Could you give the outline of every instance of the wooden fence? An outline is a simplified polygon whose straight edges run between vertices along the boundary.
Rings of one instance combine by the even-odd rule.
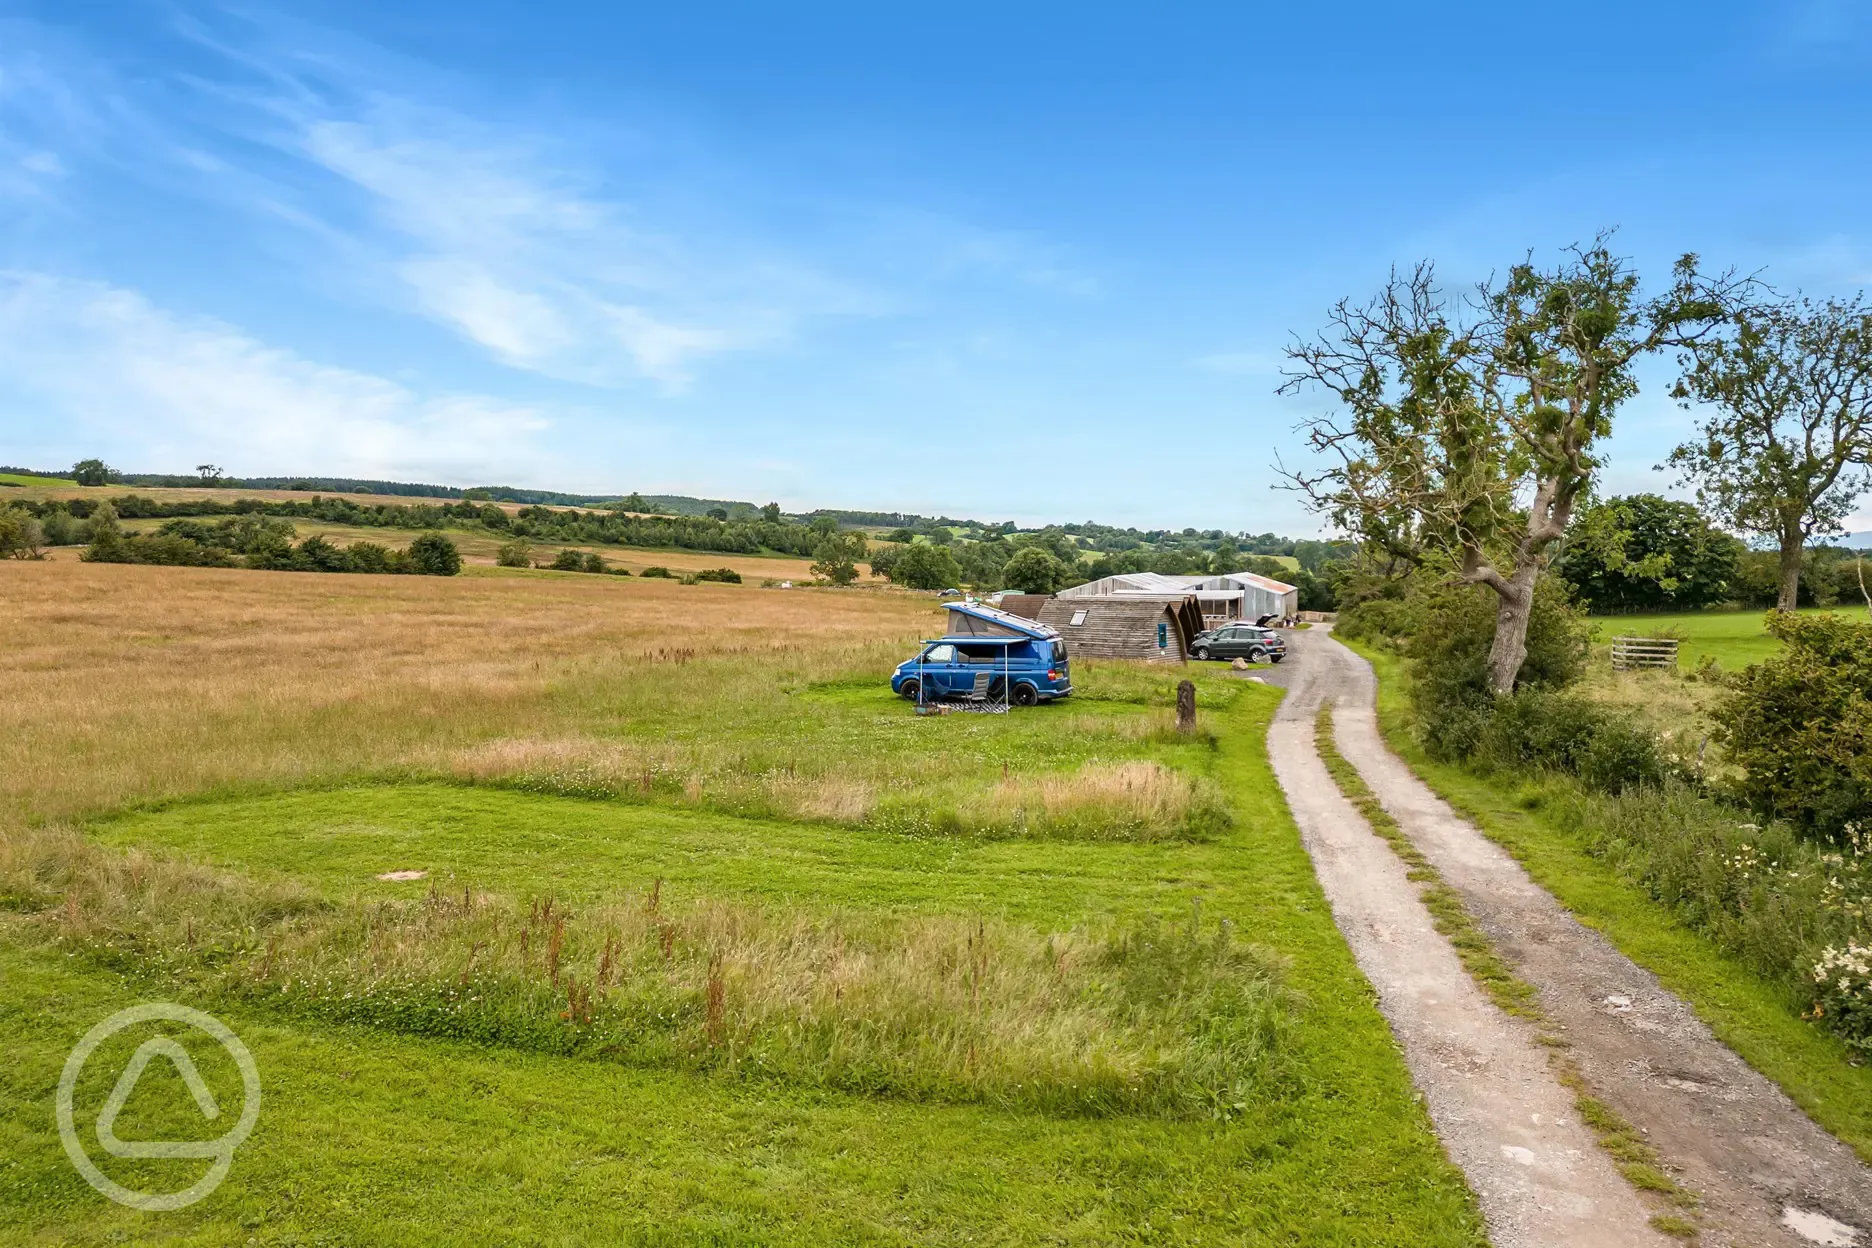
[[[1647,668],[1676,668],[1679,642],[1676,638],[1614,637],[1611,651],[1612,665],[1615,670],[1629,670]]]

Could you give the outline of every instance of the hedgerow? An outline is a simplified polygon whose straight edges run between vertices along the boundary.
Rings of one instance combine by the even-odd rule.
[[[404,551],[362,541],[343,548],[316,534],[294,544],[292,524],[280,519],[252,516],[234,517],[212,525],[190,520],[170,520],[153,534],[125,534],[112,508],[100,507],[88,516],[91,543],[80,557],[89,562],[214,567],[242,567],[261,570],[350,573],[456,575],[461,569],[461,557],[453,542],[438,533],[421,535]]]
[[[259,516],[357,526],[406,529],[459,528],[493,532],[535,542],[689,549],[748,555],[768,551],[808,557],[822,540],[822,534],[808,526],[781,520],[721,520],[711,517],[630,515],[619,511],[528,506],[513,514],[491,504],[478,502],[366,504],[349,499],[316,495],[306,500],[238,499],[158,500],[131,493],[107,501],[121,519],[173,519],[202,517]],[[89,518],[101,500],[80,499],[19,503],[38,519],[58,509],[77,519]]]

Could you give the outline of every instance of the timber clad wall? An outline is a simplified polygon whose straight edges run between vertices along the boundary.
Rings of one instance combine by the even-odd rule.
[[[1186,626],[1179,621],[1177,606],[1161,601],[1145,601],[1110,598],[1050,598],[1040,607],[1037,619],[1058,630],[1067,644],[1069,657],[1099,657],[1181,662],[1187,658]],[[1080,623],[1074,624],[1075,617],[1084,617]],[[1160,636],[1167,644],[1160,649]]]
[[[1002,596],[999,606],[1002,610],[1031,619],[1039,619],[1041,610],[1052,596],[1045,594],[1016,594],[1010,593]]]

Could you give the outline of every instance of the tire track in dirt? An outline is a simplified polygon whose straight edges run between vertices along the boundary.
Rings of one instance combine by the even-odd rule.
[[[1534,883],[1514,859],[1436,796],[1383,742],[1375,718],[1375,682],[1369,665],[1321,631],[1305,639],[1291,701],[1317,706],[1334,701],[1337,746],[1419,850],[1462,897],[1472,917],[1523,978],[1539,989],[1543,1011],[1572,1044],[1570,1052],[1595,1094],[1640,1128],[1685,1185],[1703,1199],[1704,1244],[1806,1247],[1815,1243],[1872,1246],[1872,1173],[1850,1149],[1812,1122],[1781,1090],[1717,1040],[1687,1006]]]

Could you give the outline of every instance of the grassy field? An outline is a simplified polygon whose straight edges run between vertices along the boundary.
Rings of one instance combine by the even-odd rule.
[[[22,478],[18,484],[31,487],[21,491],[21,496],[36,499],[84,499],[103,500],[131,493],[165,502],[205,500],[232,502],[245,498],[302,502],[316,496],[345,499],[367,505],[391,504],[412,505],[456,502],[461,500],[428,496],[388,495],[331,491],[307,491],[213,487],[157,487],[116,484],[88,487],[49,478]],[[513,514],[527,504],[494,502],[495,506]]]
[[[1541,783],[1564,784],[1565,780],[1508,783],[1428,758],[1409,732],[1407,676],[1397,656],[1348,642],[1372,662],[1379,675],[1379,714],[1388,741],[1426,782],[1517,858],[1534,878],[1586,924],[1604,933],[1619,949],[1685,1000],[1723,1042],[1781,1087],[1818,1122],[1872,1163],[1872,1065],[1858,1064],[1839,1039],[1804,1020],[1790,1006],[1783,990],[1681,923],[1642,889],[1586,850],[1578,837],[1542,813]],[[1720,648],[1724,637],[1740,637],[1745,652],[1754,637],[1740,629],[1712,629],[1703,635]],[[1644,673],[1645,681],[1671,678]]]
[[[1597,616],[1599,650],[1607,651],[1614,636],[1669,636],[1679,638],[1679,667],[1693,671],[1706,657],[1715,659],[1724,670],[1735,670],[1777,654],[1781,644],[1764,630],[1765,611],[1706,611],[1688,613]],[[1803,608],[1802,614],[1821,613],[1821,608]],[[1855,607],[1841,607],[1836,610],[1855,611]]]
[[[39,489],[78,489],[76,482],[71,480],[16,473],[0,473],[0,486]]]
[[[623,568],[638,576],[649,566],[662,566],[677,574],[721,567],[731,567],[756,586],[765,579],[811,582],[811,559],[781,555],[747,554],[681,549],[533,542],[532,558],[535,563],[550,563],[562,549],[599,553],[610,566]],[[342,547],[361,540],[396,547],[406,547],[425,530],[356,526],[303,520],[292,522],[296,540],[318,535]],[[443,532],[458,547],[467,566],[495,568],[498,550],[509,539],[491,532],[450,529]],[[165,522],[158,519],[138,519],[123,523],[126,532],[155,532]],[[512,569],[503,573],[577,578],[587,574]],[[872,577],[861,567],[860,583],[883,586],[884,579]],[[76,558],[77,547],[53,554]]]
[[[0,566],[0,628],[15,695],[0,703],[0,993],[0,1220],[11,1243],[369,1243],[1137,1243],[1480,1244],[1476,1205],[1435,1142],[1386,1027],[1333,924],[1261,749],[1278,691],[1215,674],[1201,678],[1204,731],[1183,739],[1169,725],[1172,671],[1088,663],[1073,702],[1009,716],[919,717],[880,689],[882,674],[937,622],[934,601],[909,595],[677,585],[576,576],[343,577],[57,562]],[[173,1215],[137,1214],[103,1202],[66,1162],[51,1128],[52,1089],[72,1041],[111,1010],[150,998],[194,1001],[229,1021],[255,1053],[267,1092],[259,1127],[214,1197]],[[152,1076],[124,1111],[133,1128],[182,1136],[192,1105]],[[119,1174],[177,1186],[177,1161],[111,1161]],[[104,1053],[79,1088],[80,1113],[110,1090]]]
[[[1684,680],[1681,675],[1697,672],[1706,661],[1714,662],[1716,673],[1732,672],[1778,654],[1781,643],[1765,631],[1766,611],[1712,611],[1691,613],[1605,616],[1592,617],[1597,631],[1588,670],[1580,689],[1590,697],[1634,714],[1676,749],[1696,753],[1713,775],[1724,774],[1725,763],[1709,712],[1723,691],[1720,681]],[[1661,636],[1680,638],[1677,671],[1614,671],[1611,666],[1611,639],[1617,636]],[[1819,610],[1808,608],[1800,613],[1813,614]]]

